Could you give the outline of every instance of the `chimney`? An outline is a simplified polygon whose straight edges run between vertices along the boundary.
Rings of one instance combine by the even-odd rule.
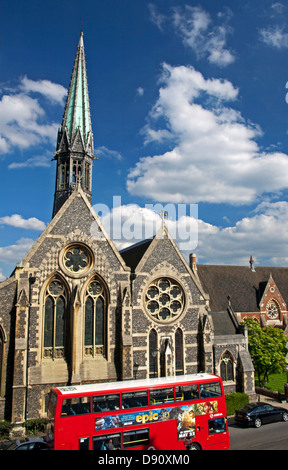
[[[249,262],[250,264],[250,268],[252,272],[255,272],[254,263],[254,261],[252,256],[251,254]]]
[[[190,254],[190,267],[192,271],[196,274],[197,272],[196,258],[196,254],[195,253],[191,253],[193,254]]]

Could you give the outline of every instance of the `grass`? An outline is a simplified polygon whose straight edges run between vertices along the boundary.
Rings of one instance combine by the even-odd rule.
[[[285,371],[284,373],[280,374],[274,374],[269,376],[269,379],[267,384],[265,384],[265,388],[270,389],[268,390],[284,393],[284,384],[286,384],[288,380],[287,379],[287,375]],[[255,385],[258,386],[257,379],[255,379]]]

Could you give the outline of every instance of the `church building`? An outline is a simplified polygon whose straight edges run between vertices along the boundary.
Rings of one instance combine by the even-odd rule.
[[[247,335],[228,304],[221,307],[221,319],[212,315],[208,287],[203,281],[192,255],[188,264],[169,233],[164,223],[153,238],[119,252],[106,232],[92,206],[92,171],[94,159],[93,136],[90,113],[83,36],[81,31],[62,123],[58,133],[55,157],[56,179],[52,220],[8,279],[0,283],[0,420],[7,419],[19,425],[29,419],[46,416],[48,394],[52,387],[70,385],[196,373],[201,371],[222,374],[226,392],[243,391],[254,395],[254,370],[248,350]]]

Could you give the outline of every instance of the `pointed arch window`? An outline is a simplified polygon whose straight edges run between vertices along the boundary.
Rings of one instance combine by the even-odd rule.
[[[233,360],[231,354],[227,351],[222,355],[220,363],[220,373],[221,377],[224,382],[233,381],[234,379]]]
[[[183,336],[182,329],[178,328],[175,333],[175,365],[176,375],[180,375],[184,374],[184,367],[183,346]]]
[[[4,357],[4,335],[1,326],[0,327],[0,397],[2,394],[3,380],[2,380]]]
[[[159,351],[157,347],[157,333],[153,328],[150,332],[149,337],[149,377],[151,378],[158,377],[158,355]]]
[[[84,343],[84,355],[93,357],[99,355],[106,356],[106,335],[107,313],[107,297],[105,288],[102,282],[98,278],[94,278],[89,284],[86,290],[85,301],[85,320]]]
[[[63,282],[57,276],[50,281],[45,293],[44,306],[44,336],[43,340],[44,352],[44,358],[48,358],[55,359],[64,357],[65,337],[67,314],[67,292]]]

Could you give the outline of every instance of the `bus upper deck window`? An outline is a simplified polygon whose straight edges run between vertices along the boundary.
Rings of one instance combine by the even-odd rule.
[[[154,389],[150,390],[150,405],[162,404],[174,402],[174,389],[172,388],[161,388],[157,389]]]
[[[90,413],[90,397],[73,397],[75,398],[71,398],[63,399],[61,414],[61,417],[88,414]]]
[[[221,396],[222,394],[220,383],[221,382],[216,382],[212,383],[204,383],[200,385],[200,392],[201,398],[213,398]]]
[[[93,396],[92,400],[93,404],[93,413],[100,412],[119,410],[120,408],[120,394],[109,394],[105,395],[101,395]]]
[[[148,395],[147,391],[135,391],[137,392],[122,393],[122,409],[135,408],[140,407],[144,407],[148,406]]]
[[[196,384],[189,384],[191,385],[176,386],[175,388],[176,398],[176,402],[187,401],[195,400],[199,399],[198,385]]]

